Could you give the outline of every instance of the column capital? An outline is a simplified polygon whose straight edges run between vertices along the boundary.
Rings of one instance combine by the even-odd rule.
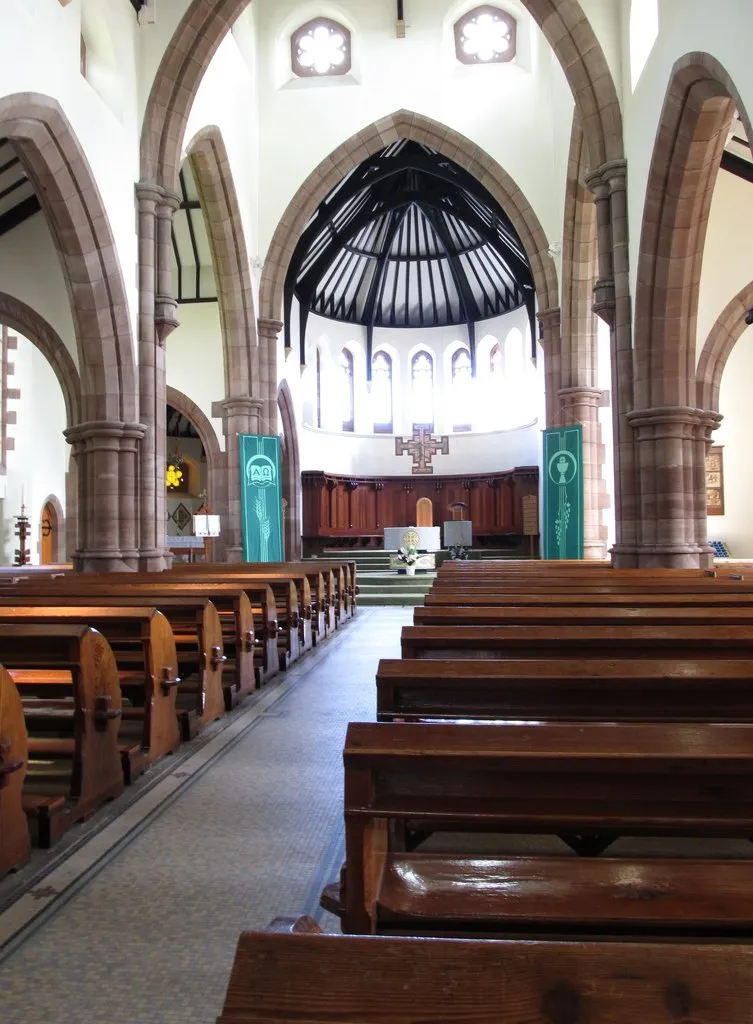
[[[537,312],[536,317],[544,330],[558,330],[561,325],[561,309],[558,307],[552,307]]]
[[[157,211],[157,216],[164,217],[172,217],[173,213],[179,208],[182,201],[182,197],[176,193],[164,188],[160,190],[161,196],[158,202]]]
[[[723,417],[718,413],[710,410],[687,406],[662,406],[628,412],[626,418],[636,432],[636,441],[651,440],[661,437],[669,437],[690,438],[697,435],[701,430],[708,434],[719,426]]]
[[[147,428],[145,424],[122,421],[101,420],[103,421],[87,421],[65,429],[63,433],[68,443],[72,445],[83,445],[90,442],[87,446],[90,450],[96,448],[108,448],[118,450],[123,447],[128,447],[123,442],[136,442],[142,439],[146,432]]]
[[[246,415],[259,412],[263,407],[264,403],[261,399],[249,396],[231,396],[221,401],[212,403],[212,415],[221,418],[236,415]]]
[[[259,334],[267,338],[276,340],[283,327],[283,322],[279,320],[270,318],[259,317],[257,320],[257,329]]]
[[[557,393],[563,407],[582,405],[590,406],[596,408],[602,407],[604,403],[604,393],[602,389],[585,386],[573,386],[560,389]]]
[[[624,191],[626,187],[627,160],[621,159],[606,162],[586,174],[585,183],[592,192],[597,200],[608,198],[611,193],[618,191]]]

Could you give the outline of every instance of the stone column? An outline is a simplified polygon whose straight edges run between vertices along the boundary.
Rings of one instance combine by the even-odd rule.
[[[603,526],[601,513],[608,500],[605,483],[603,478],[604,450],[601,440],[598,413],[602,400],[602,393],[600,389],[582,386],[560,389],[561,426],[582,424],[582,468],[584,499],[584,558],[589,559],[602,559],[606,557],[606,531]]]
[[[640,533],[632,551],[632,564],[639,567],[706,567],[713,564],[713,554],[707,543],[706,518],[705,458],[713,429],[720,423],[722,417],[710,411],[684,406],[668,406],[634,411],[627,416],[635,432],[640,504]]]
[[[277,385],[277,347],[278,337],[283,325],[281,321],[267,318],[258,318],[257,323],[259,343],[259,396],[264,403],[261,413],[262,433],[278,434]]]
[[[73,457],[76,461],[78,521],[78,546],[72,558],[76,570],[105,572],[132,569],[136,567],[138,556],[135,540],[135,518],[129,514],[134,485],[137,446],[146,431],[143,425],[118,421],[89,421],[67,429],[64,433],[72,448]]]
[[[627,417],[633,406],[633,371],[626,185],[626,161],[614,161],[603,164],[586,177],[586,183],[594,193],[596,210],[598,245],[598,278],[594,288],[593,311],[605,321],[610,328],[612,409],[614,426],[616,542],[613,551],[613,563],[617,566],[632,565],[632,550],[636,536],[636,476],[634,436]]]
[[[559,308],[552,308],[538,312],[537,318],[541,327],[541,336],[539,340],[544,352],[545,366],[545,389],[546,427],[550,428],[560,425],[560,417],[558,395],[561,388],[562,375],[561,328],[561,312]]]
[[[226,514],[223,524],[223,535],[225,547],[225,556],[228,562],[237,562],[242,561],[241,474],[238,436],[245,433],[256,434],[261,432],[261,415],[263,404],[262,399],[245,396],[235,396],[213,404],[213,415],[222,416],[225,441],[225,476]]]
[[[180,201],[179,197],[159,187],[140,184],[136,187],[139,216],[139,361],[140,417],[146,425],[147,431],[139,451],[139,568],[144,571],[160,571],[170,566],[172,559],[166,545],[166,505],[164,479],[166,436],[166,381],[164,345],[169,333],[178,325],[175,317],[176,301],[171,295],[171,226],[172,216]]]

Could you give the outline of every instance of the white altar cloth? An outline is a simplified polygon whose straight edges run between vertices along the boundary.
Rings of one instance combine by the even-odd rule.
[[[392,527],[384,528],[384,550],[398,550],[403,544],[403,537],[406,531],[410,529],[418,533],[419,539],[417,547],[419,551],[437,551],[441,550],[440,527],[425,527],[405,526],[403,527]]]

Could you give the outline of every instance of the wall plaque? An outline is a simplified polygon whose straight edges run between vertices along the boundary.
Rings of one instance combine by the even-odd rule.
[[[707,515],[724,515],[724,492],[723,469],[723,446],[712,446],[707,454],[705,463],[706,479]]]

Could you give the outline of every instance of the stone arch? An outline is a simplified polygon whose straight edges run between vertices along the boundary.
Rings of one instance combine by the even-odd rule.
[[[26,93],[4,97],[0,102],[0,133],[10,139],[35,189],[57,247],[70,300],[81,370],[82,419],[134,422],[136,415],[136,397],[134,352],[124,286],[115,243],[104,205],[86,156],[58,102],[49,96]]]
[[[204,449],[207,461],[207,503],[216,513],[227,507],[227,486],[225,468],[225,454],[222,452],[216,432],[209,419],[199,406],[181,391],[168,385],[166,389],[166,402],[189,419],[196,429]],[[213,541],[215,560],[221,560],[225,549],[222,532],[220,537]],[[224,529],[226,523],[222,522],[220,526]]]
[[[749,325],[745,321],[745,315],[753,305],[753,281],[742,288],[726,306],[715,322],[709,334],[699,357],[697,375],[697,403],[700,408],[708,409],[718,412],[721,380],[728,359],[736,343]]]
[[[669,406],[696,407],[696,319],[701,266],[713,189],[734,108],[738,108],[748,131],[751,126],[734,84],[720,62],[706,53],[689,53],[675,62],[660,118],[649,172],[641,233],[635,302],[635,409]]]
[[[192,104],[200,82],[221,41],[251,0],[193,0],[168,44],[152,84],[143,122],[141,141],[141,173],[143,181],[174,191],[180,162],[180,150]],[[591,168],[595,169],[606,162],[623,159],[621,112],[615,86],[604,53],[578,0],[523,0],[524,5],[552,47],[566,75],[584,126]]]
[[[476,178],[502,206],[518,233],[532,268],[539,308],[547,309],[558,305],[558,287],[556,270],[548,252],[548,241],[534,210],[517,185],[498,163],[469,139],[431,119],[406,110],[401,110],[383,118],[347,139],[315,168],[293,196],[274,233],[265,262],[260,285],[260,317],[270,320],[278,319],[282,315],[284,283],[291,253],[307,221],[332,188],[350,171],[368,157],[398,139],[408,139],[422,143],[444,153]]]
[[[63,395],[66,413],[66,426],[71,427],[80,422],[82,403],[80,378],[73,360],[61,338],[46,320],[31,307],[20,300],[6,293],[0,292],[0,322],[27,338],[46,358],[58,379]]]
[[[249,261],[238,201],[227,152],[220,129],[212,124],[196,134],[185,149],[192,164],[212,253],[219,305],[223,341],[226,397],[250,395],[258,375],[258,344]]]
[[[285,524],[285,553],[288,560],[299,560],[302,555],[302,493],[300,464],[299,443],[296,424],[293,398],[287,380],[283,380],[278,387],[277,399],[285,446],[283,465],[284,484],[288,494],[288,506]]]

